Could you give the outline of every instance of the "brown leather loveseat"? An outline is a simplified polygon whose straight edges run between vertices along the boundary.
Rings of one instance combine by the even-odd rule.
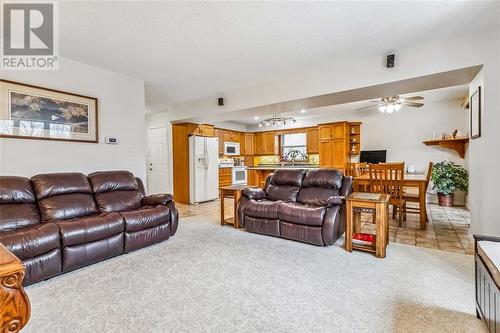
[[[178,222],[178,212],[170,194],[146,196],[142,182],[128,171],[106,171],[93,173],[88,176],[80,173],[60,173],[36,175],[30,179],[22,177],[0,176],[0,242],[21,259],[26,268],[25,285],[27,285],[125,253],[163,241],[175,234]]]
[[[281,169],[268,176],[264,189],[256,188],[248,188],[243,190],[238,209],[239,222],[247,231],[281,237],[321,246],[333,245],[344,232],[345,218],[345,197],[352,192],[352,178],[343,176],[341,172],[335,169],[295,170]]]

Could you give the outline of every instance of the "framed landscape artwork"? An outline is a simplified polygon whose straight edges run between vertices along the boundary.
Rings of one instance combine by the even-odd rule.
[[[0,80],[0,137],[32,139],[66,141],[98,143],[98,99],[86,96],[5,80]]]
[[[470,98],[469,109],[470,107],[470,138],[473,139],[479,138],[481,135],[481,87],[479,86],[477,90],[474,92]]]

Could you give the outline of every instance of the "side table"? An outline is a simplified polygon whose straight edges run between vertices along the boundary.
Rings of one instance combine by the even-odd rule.
[[[363,251],[374,252],[377,258],[385,258],[386,254],[386,248],[389,241],[389,213],[388,204],[390,195],[377,193],[369,193],[355,192],[346,197],[346,207],[347,219],[345,229],[345,250],[350,252],[354,249]],[[373,246],[362,244],[353,244],[353,233],[361,233],[361,213],[366,213],[373,214],[376,227],[375,244]]]
[[[238,217],[238,202],[241,196],[241,191],[246,188],[253,187],[255,186],[241,185],[233,185],[229,186],[220,187],[219,190],[221,216],[221,226],[225,225],[226,223],[233,224],[234,228],[240,228]],[[233,217],[225,218],[225,214],[224,201],[225,198],[234,198],[233,209]]]
[[[25,268],[21,261],[4,246],[0,243],[0,328],[2,328],[2,332],[19,332],[28,322],[30,315],[30,303],[22,285],[25,273]]]

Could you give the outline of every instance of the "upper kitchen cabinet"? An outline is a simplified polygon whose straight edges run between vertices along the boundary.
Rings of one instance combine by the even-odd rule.
[[[274,132],[262,132],[260,133],[255,133],[254,138],[254,155],[273,155],[277,154],[277,138]]]
[[[186,128],[189,135],[193,135],[209,137],[213,137],[214,135],[214,127],[213,125],[205,124],[184,123],[180,124],[179,125]]]
[[[223,155],[224,149],[224,143],[223,130],[219,129],[214,129],[214,136],[218,138],[219,144],[219,155]]]
[[[355,141],[355,150],[359,152],[360,142],[360,123],[350,123],[345,121],[344,122],[340,122],[318,125],[319,137],[319,149],[320,167],[335,168],[344,171],[346,164],[351,161],[351,155],[353,155],[353,141]]]
[[[332,126],[328,124],[326,125],[320,125],[318,126],[319,136],[319,140],[328,140],[332,139]]]
[[[318,128],[308,128],[310,129],[306,129],[306,134],[307,150],[307,154],[318,154],[319,152],[319,132]]]
[[[223,133],[224,142],[240,142],[240,136],[239,132],[228,131],[224,130]]]
[[[241,135],[243,136],[241,143],[244,155],[254,155],[254,134],[252,133],[246,133]]]

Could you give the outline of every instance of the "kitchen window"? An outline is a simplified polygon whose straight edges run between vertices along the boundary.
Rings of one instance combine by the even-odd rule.
[[[292,161],[290,160],[299,161],[307,161],[307,144],[306,133],[296,133],[294,134],[286,134],[282,135],[281,140],[281,153],[283,161]]]

